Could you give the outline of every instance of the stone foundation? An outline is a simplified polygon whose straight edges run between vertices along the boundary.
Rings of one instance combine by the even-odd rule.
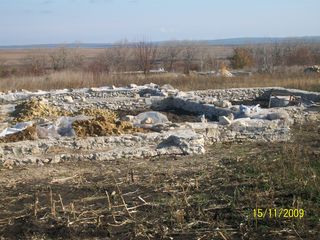
[[[27,92],[7,93],[0,93],[0,98],[2,102],[0,114],[22,100],[34,97],[43,98],[52,104],[68,111],[75,112],[82,108],[98,108],[128,111],[159,110],[164,111],[170,109],[182,110],[197,115],[202,115],[210,119],[216,119],[220,116],[228,116],[233,115],[237,117],[224,124],[218,122],[202,120],[194,123],[168,123],[156,125],[151,129],[157,129],[157,132],[139,133],[114,136],[79,138],[40,139],[40,140],[9,143],[0,143],[0,161],[19,165],[28,163],[41,164],[75,160],[94,160],[113,161],[128,158],[151,157],[162,155],[195,155],[205,153],[206,146],[219,142],[232,142],[255,141],[265,142],[286,141],[290,140],[290,126],[292,122],[287,119],[276,118],[279,116],[287,116],[299,121],[311,116],[318,116],[318,112],[309,112],[305,106],[268,109],[262,111],[261,116],[250,116],[246,118],[238,118],[239,106],[231,106],[230,101],[237,101],[261,99],[268,100],[271,92],[275,89],[289,95],[301,96],[304,100],[320,102],[320,93],[280,88],[257,88],[212,90],[183,92],[170,88],[161,88],[153,84],[128,88],[109,88],[66,90],[32,93]],[[269,118],[271,112],[274,118]]]

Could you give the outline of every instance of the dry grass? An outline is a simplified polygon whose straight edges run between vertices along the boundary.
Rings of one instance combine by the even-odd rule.
[[[232,143],[216,144],[208,148],[206,155],[195,156],[147,158],[113,162],[98,162],[74,161],[42,166],[39,172],[39,166],[15,167],[9,171],[0,165],[0,182],[3,187],[0,192],[0,238],[7,239],[146,239],[293,239],[319,239],[320,226],[319,222],[320,202],[319,122],[314,122],[294,129],[292,142],[280,143]],[[293,208],[305,209],[306,214],[303,218],[268,217],[256,219],[253,215],[254,208],[268,209]]]
[[[58,49],[62,47],[67,47],[62,44],[60,47],[54,48],[27,49],[0,49],[0,59],[7,65],[18,65],[22,64],[25,59],[31,56],[48,56]],[[232,46],[210,46],[204,45],[201,47],[200,45],[200,50],[212,55],[218,58],[224,58],[228,57],[232,54],[233,48]],[[66,48],[70,52],[75,50],[82,56],[83,56],[86,61],[89,61],[105,51],[105,48]]]
[[[0,49],[0,59],[7,65],[18,65],[23,64],[24,60],[31,57],[32,56],[48,56],[57,50],[59,48],[54,48],[50,49]],[[80,49],[76,49],[81,55],[85,56],[86,59],[90,59],[96,57],[96,56],[104,51],[104,49],[90,49],[82,48]],[[75,50],[73,49],[68,49],[71,50]]]
[[[16,90],[21,89],[32,90],[36,90],[40,89],[44,90],[70,88],[95,87],[110,85],[121,86],[126,86],[131,83],[140,84],[144,84],[152,82],[161,85],[168,83],[181,90],[194,90],[209,89],[230,88],[253,87],[284,87],[301,89],[313,91],[320,91],[320,76],[314,75],[307,76],[302,74],[300,75],[295,74],[281,75],[255,75],[251,77],[218,78],[177,74],[170,73],[161,75],[150,75],[146,77],[143,75],[112,75],[104,73],[95,74],[90,72],[76,71],[64,71],[60,72],[56,72],[42,76],[27,77],[12,77],[0,79],[0,91]]]

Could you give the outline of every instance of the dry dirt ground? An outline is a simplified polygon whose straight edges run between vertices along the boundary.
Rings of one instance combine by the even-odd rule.
[[[16,167],[0,166],[0,239],[224,239],[320,239],[320,141],[319,122],[294,128],[293,142],[281,143],[233,143],[217,144],[210,147],[205,155],[197,156],[160,157],[160,158],[123,160],[111,162],[68,162],[49,165]],[[266,217],[258,219],[252,215],[255,208],[269,209],[280,208],[292,209],[296,208],[304,209],[305,213],[301,218],[280,217],[274,218]]]

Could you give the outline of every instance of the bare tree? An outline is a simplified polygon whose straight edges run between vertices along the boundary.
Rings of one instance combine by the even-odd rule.
[[[157,55],[157,51],[158,49],[156,45],[151,42],[143,41],[141,41],[137,43],[134,49],[134,55],[135,61],[139,69],[140,70],[144,72],[144,74],[148,74],[152,66],[155,63]]]
[[[197,46],[192,43],[187,43],[183,51],[182,56],[184,64],[184,72],[185,74],[189,74],[192,63],[195,59],[196,54],[197,50]]]
[[[274,73],[276,68],[280,66],[284,67],[285,63],[285,46],[282,44],[275,44],[277,43],[270,45],[265,45],[255,48],[252,50],[255,64],[259,72],[272,73]]]
[[[208,53],[204,57],[204,67],[205,69],[210,71],[215,70],[219,70],[219,64],[217,60],[213,55]]]
[[[68,65],[73,68],[81,68],[83,65],[85,57],[81,52],[81,49],[79,48],[69,49],[70,52],[68,58],[70,59],[67,59]]]
[[[28,56],[28,57],[24,59],[26,69],[29,74],[38,75],[45,73],[46,69],[48,66],[48,60],[47,56],[38,54],[36,54],[34,55]]]
[[[101,73],[105,72],[109,73],[111,70],[109,59],[109,54],[106,49],[105,51],[96,56],[89,66],[89,70],[95,74],[101,74]]]
[[[218,69],[218,65],[217,61],[214,56],[212,51],[210,51],[210,47],[208,44],[204,43],[198,43],[197,45],[196,52],[196,56],[198,59],[200,63],[200,70],[203,71],[210,71],[214,69]]]
[[[169,43],[161,48],[161,58],[165,66],[166,70],[170,72],[175,72],[174,65],[178,60],[179,58],[179,55],[182,51],[183,49],[177,44],[173,42],[171,43]]]
[[[106,50],[106,60],[110,66],[110,71],[117,72],[123,72],[128,71],[129,65],[130,55],[131,57],[132,52],[127,42],[128,41],[122,41],[117,43],[111,48]]]
[[[68,54],[67,49],[64,47],[62,47],[52,52],[49,57],[50,57],[51,63],[51,68],[55,70],[61,70],[67,68],[68,60],[67,61]]]
[[[295,48],[287,57],[287,63],[289,66],[298,65],[309,65],[313,63],[314,62],[314,58],[312,53],[310,49],[310,47],[301,45]]]

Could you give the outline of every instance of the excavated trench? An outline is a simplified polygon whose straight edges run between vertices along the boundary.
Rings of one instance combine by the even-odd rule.
[[[199,115],[194,113],[179,109],[165,109],[161,111],[159,111],[159,112],[167,116],[168,120],[174,123],[194,122],[200,122],[200,118]],[[137,115],[144,112],[149,111],[153,111],[156,109],[147,108],[149,109],[139,110],[116,110],[115,112],[119,117],[120,119],[128,115],[136,116]]]
[[[268,108],[269,106],[269,100],[265,99],[256,99],[252,100],[247,100],[235,101],[231,101],[232,105],[243,105],[254,106],[260,104],[258,105],[262,108]]]

